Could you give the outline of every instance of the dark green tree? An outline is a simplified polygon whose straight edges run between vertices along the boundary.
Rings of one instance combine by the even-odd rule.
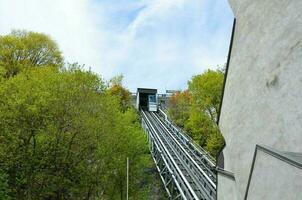
[[[8,176],[6,172],[4,170],[0,169],[0,199],[7,200],[8,200],[10,199],[9,194],[10,189],[9,191],[8,179]]]

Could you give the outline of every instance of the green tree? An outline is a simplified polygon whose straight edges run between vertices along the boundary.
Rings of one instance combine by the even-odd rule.
[[[212,132],[207,139],[206,144],[206,148],[210,154],[214,156],[214,157],[217,156],[225,142],[223,137],[218,128],[217,128],[213,130],[216,130]]]
[[[3,200],[1,199],[5,200],[9,200],[11,198],[8,195],[10,190],[9,189],[8,180],[8,176],[6,172],[4,170],[0,169],[0,199]]]
[[[185,125],[185,129],[190,135],[200,146],[205,147],[206,143],[206,142],[209,137],[215,130],[215,126],[213,126],[213,124],[211,120],[204,112],[200,112],[196,110],[191,108],[190,114],[188,120],[187,120]]]
[[[0,157],[1,162],[0,169],[7,169],[9,186],[11,190],[10,195],[13,199],[95,199],[99,198],[118,199],[123,199],[125,195],[125,161],[128,156],[132,163],[132,172],[133,179],[140,179],[139,175],[143,164],[140,160],[147,152],[144,135],[139,125],[136,113],[131,109],[124,113],[120,108],[120,99],[108,93],[104,82],[97,76],[90,72],[86,72],[73,66],[71,69],[66,69],[59,72],[51,67],[38,68],[23,72],[3,82],[0,88],[0,139],[1,152]],[[132,193],[138,190],[139,184],[133,185]]]
[[[188,91],[184,91],[182,92],[178,92],[172,95],[172,96],[169,101],[169,111],[168,109],[169,115],[176,124],[181,127],[185,127],[185,125],[189,117],[190,111],[191,100],[191,96]]]
[[[192,101],[195,107],[200,110],[205,112],[209,115],[213,122],[216,122],[217,118],[217,115],[219,111],[219,107],[221,98],[222,90],[224,75],[222,71],[220,70],[207,70],[207,71],[200,75],[193,76],[192,81],[191,79],[188,83],[188,90],[192,97]]]
[[[93,75],[75,70],[61,73],[57,73],[53,68],[42,68],[22,73],[7,81],[3,84],[0,90],[1,97],[0,112],[1,119],[0,126],[1,145],[5,146],[5,152],[0,159],[4,161],[4,167],[8,169],[9,178],[9,182],[12,189],[12,197],[16,199],[42,199],[47,198],[54,199],[73,198],[78,191],[83,194],[87,194],[87,185],[93,188],[97,186],[89,184],[89,180],[84,180],[89,177],[88,173],[94,174],[98,166],[92,167],[91,162],[98,159],[94,155],[92,150],[98,148],[98,141],[96,137],[97,132],[100,128],[98,125],[93,123],[97,119],[102,120],[94,110],[101,107],[95,107],[100,104],[98,91],[103,87],[100,80]]]
[[[176,94],[171,97],[170,102],[169,114],[174,121],[181,127],[183,127],[192,138],[196,142],[210,152],[210,153],[214,158],[224,143],[224,140],[216,123],[221,97],[224,74],[221,70],[208,70],[200,75],[193,76],[191,80],[188,83],[188,90]]]
[[[122,83],[123,79],[123,75],[119,75],[114,77],[109,81],[109,86],[108,91],[109,95],[112,95],[119,99],[121,109],[124,111],[125,111],[131,107],[132,106],[131,101],[132,99],[130,91],[125,88]]]
[[[17,74],[21,71],[32,67],[51,66],[60,67],[63,63],[63,58],[59,50],[57,45],[50,37],[46,35],[41,33],[21,31],[12,31],[10,35],[0,36],[0,68],[3,68],[5,71],[5,77],[9,77],[13,76]]]
[[[61,66],[62,58],[54,42],[45,35],[31,32],[14,32],[10,35],[1,37],[0,68],[0,189],[0,199],[36,200],[41,199],[125,199],[126,181],[126,157],[130,159],[130,199],[146,199],[145,193],[149,191],[144,181],[147,176],[144,170],[150,166],[151,159],[137,113],[130,105],[129,98],[129,91],[122,87],[121,79],[117,78],[109,86],[97,75],[90,71],[86,71],[76,63],[65,68]],[[43,46],[49,39],[51,47],[56,47],[44,54],[49,45]],[[39,56],[44,55],[37,61],[34,55]],[[49,55],[53,59],[43,59]],[[40,53],[35,53],[37,49],[41,49]]]

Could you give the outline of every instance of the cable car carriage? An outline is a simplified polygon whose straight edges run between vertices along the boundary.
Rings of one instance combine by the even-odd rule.
[[[156,89],[138,88],[137,91],[137,100],[136,105],[137,109],[141,109],[152,112],[156,112],[158,108],[157,91],[157,89]]]

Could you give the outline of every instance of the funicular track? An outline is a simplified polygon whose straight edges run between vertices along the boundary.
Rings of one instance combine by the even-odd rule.
[[[216,196],[216,177],[214,169],[214,162],[205,151],[196,147],[189,138],[189,137],[181,133],[179,129],[174,126],[167,118],[161,109],[159,113],[143,111],[141,111],[142,121],[143,126],[147,133],[151,152],[164,185],[170,199],[185,199],[192,200],[190,199],[213,200]]]

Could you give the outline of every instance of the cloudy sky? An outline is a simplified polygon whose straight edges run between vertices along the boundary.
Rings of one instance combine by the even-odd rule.
[[[13,29],[22,29],[46,33],[56,40],[67,62],[78,62],[107,79],[118,74],[124,74],[124,83],[131,91],[135,91],[137,87],[144,87],[157,88],[161,91],[168,89],[184,89],[189,79],[195,74],[201,73],[206,69],[211,68],[213,69],[223,65],[226,61],[233,19],[233,15],[226,0],[0,0],[0,35],[7,34]]]

